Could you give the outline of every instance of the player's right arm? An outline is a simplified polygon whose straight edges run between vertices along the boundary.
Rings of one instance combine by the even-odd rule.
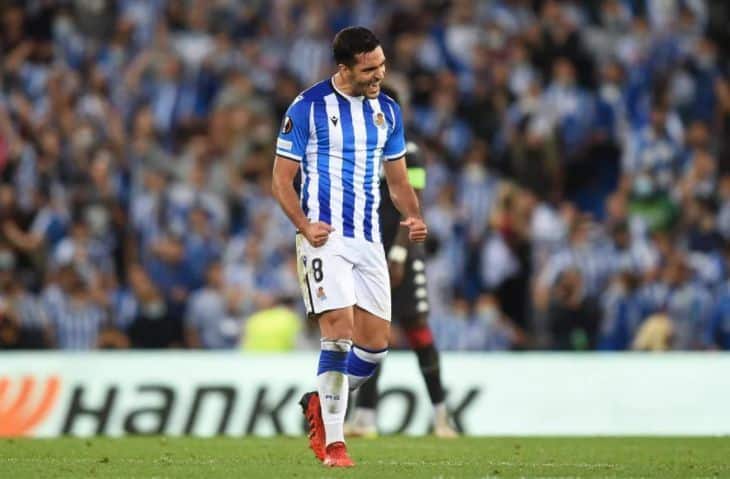
[[[299,163],[288,158],[277,155],[274,163],[272,187],[272,192],[285,213],[297,229],[307,240],[313,246],[318,247],[325,244],[330,233],[334,229],[329,225],[322,222],[309,222],[300,205],[298,196],[294,188],[294,180],[299,168]]]
[[[297,229],[307,240],[313,246],[318,247],[325,244],[329,234],[333,229],[330,225],[320,222],[310,223],[303,211],[299,202],[299,198],[294,187],[294,179],[300,167],[300,163],[305,153],[309,136],[309,113],[310,105],[299,95],[290,106],[287,112],[277,139],[276,148],[276,156],[273,169],[272,192],[285,213]]]

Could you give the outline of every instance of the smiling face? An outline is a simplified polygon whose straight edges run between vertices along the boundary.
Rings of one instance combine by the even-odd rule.
[[[343,64],[339,64],[339,72],[342,77],[350,88],[348,93],[354,96],[365,96],[368,98],[376,98],[380,92],[380,85],[384,78],[386,69],[385,63],[386,59],[382,48],[379,46],[371,51],[358,54],[355,55],[356,62],[351,67]]]

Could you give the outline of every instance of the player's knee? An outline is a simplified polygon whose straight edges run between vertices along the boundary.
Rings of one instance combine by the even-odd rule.
[[[328,338],[334,338],[353,339],[353,327],[346,324],[335,324],[328,328],[322,328],[322,336]]]
[[[378,327],[368,329],[363,331],[361,330],[355,339],[356,343],[357,344],[371,350],[381,350],[387,348],[389,345],[390,331],[390,324],[384,321],[383,324]]]
[[[370,350],[381,350],[385,349],[389,347],[389,342],[388,337],[380,337],[370,336],[366,338],[362,338],[356,343],[359,345]]]
[[[353,336],[353,321],[348,315],[341,312],[336,312],[324,313],[319,319],[320,329],[322,336],[328,338],[340,338],[351,339]]]

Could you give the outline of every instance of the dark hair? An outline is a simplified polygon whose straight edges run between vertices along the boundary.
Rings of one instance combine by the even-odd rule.
[[[371,31],[363,27],[346,27],[338,32],[335,36],[333,43],[333,54],[336,64],[344,64],[350,67],[356,63],[355,55],[372,51],[380,45],[379,41]]]

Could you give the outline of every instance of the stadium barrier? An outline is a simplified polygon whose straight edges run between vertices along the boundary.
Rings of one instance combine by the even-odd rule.
[[[313,352],[270,355],[195,352],[13,353],[0,353],[0,436],[32,436],[36,437],[144,434],[187,435],[302,435],[304,427],[298,401],[302,393],[313,388],[317,354]],[[448,392],[448,403],[459,426],[469,435],[730,435],[730,354],[515,354],[444,353],[442,367]],[[395,352],[388,357],[382,376],[379,424],[384,433],[427,434],[432,410],[413,354]]]

